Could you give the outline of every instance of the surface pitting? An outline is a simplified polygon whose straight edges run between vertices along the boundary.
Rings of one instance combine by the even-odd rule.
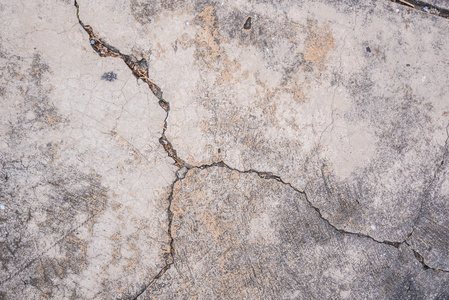
[[[264,1],[257,3],[198,1],[148,3],[140,0],[126,2],[77,0],[46,4],[0,3],[0,12],[8,29],[1,31],[0,107],[6,120],[0,124],[0,275],[0,299],[183,299],[187,298],[366,299],[445,299],[449,295],[448,196],[449,106],[445,96],[449,91],[447,55],[449,27],[443,6],[413,1],[368,1],[356,6],[346,1]]]

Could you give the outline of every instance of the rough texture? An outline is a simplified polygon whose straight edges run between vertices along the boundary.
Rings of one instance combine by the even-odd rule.
[[[444,270],[449,270],[449,242],[447,238],[449,235],[449,221],[447,217],[449,210],[449,151],[447,150],[444,156],[441,164],[436,173],[432,184],[426,192],[420,211],[419,217],[414,227],[416,228],[410,238],[410,245],[424,257],[427,265]]]
[[[2,121],[0,125],[0,202],[4,208],[0,212],[0,268],[1,298],[10,299],[114,298],[138,292],[149,276],[154,276],[165,263],[168,237],[166,230],[166,194],[175,176],[172,163],[158,143],[165,115],[146,86],[137,82],[124,63],[111,58],[101,59],[90,48],[84,32],[78,25],[73,4],[51,3],[44,5],[33,2],[23,8],[19,3],[9,2],[2,5],[1,20],[9,20],[8,30],[2,30],[1,43],[1,103]]]
[[[424,2],[437,7],[442,9],[449,10],[449,1],[447,0],[430,0],[426,2]]]
[[[449,298],[449,131],[449,19],[431,12],[390,1],[258,1],[177,1],[117,0],[41,1],[27,2],[0,0],[0,113],[0,299],[270,298],[441,299]],[[444,0],[429,3],[444,8]]]
[[[172,231],[176,251],[174,268],[149,289],[142,299],[170,299],[189,298],[212,299],[363,299],[368,297],[374,299],[431,299],[449,292],[449,275],[430,270],[424,270],[407,247],[396,247],[379,243],[366,238],[340,233],[323,221],[306,200],[305,195],[274,179],[263,179],[254,173],[244,174],[224,168],[215,167],[202,170],[196,169],[188,173],[185,178],[175,184],[172,205],[173,216]]]
[[[439,163],[447,135],[445,129],[449,121],[449,102],[443,100],[448,91],[449,81],[445,49],[449,47],[447,20],[391,3],[378,1],[354,7],[343,2],[304,4],[283,2],[279,5],[202,2],[155,6],[146,12],[152,23],[144,25],[151,38],[131,45],[151,45],[150,76],[159,84],[172,105],[166,134],[189,165],[202,165],[223,160],[232,167],[272,172],[297,187],[309,191],[311,201],[322,210],[325,217],[341,229],[369,234],[379,240],[401,241],[406,238],[417,215],[421,200]],[[101,11],[87,2],[87,20],[101,28],[106,23],[101,14],[119,15],[120,11],[105,4]],[[130,46],[131,28],[120,31],[110,28],[104,31],[114,45],[126,48]],[[250,30],[243,28],[248,17],[252,18]],[[135,3],[133,13],[137,14],[138,7]]]

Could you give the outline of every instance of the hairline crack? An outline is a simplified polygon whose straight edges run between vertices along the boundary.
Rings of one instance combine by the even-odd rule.
[[[327,219],[322,215],[321,210],[312,203],[304,190],[296,188],[292,184],[285,181],[280,177],[270,172],[263,172],[252,169],[242,171],[228,165],[223,161],[197,166],[193,166],[187,163],[178,156],[176,151],[171,143],[166,136],[170,106],[169,102],[163,99],[162,90],[148,78],[148,64],[144,57],[139,61],[132,55],[126,55],[122,53],[116,48],[108,44],[96,36],[91,26],[83,24],[79,16],[79,6],[76,0],[74,0],[74,4],[78,21],[81,26],[89,36],[91,47],[102,57],[114,57],[122,59],[136,77],[145,82],[159,101],[159,105],[163,108],[166,113],[163,128],[159,142],[161,144],[168,156],[174,160],[174,165],[179,168],[175,179],[169,188],[170,192],[167,201],[168,202],[167,209],[168,226],[167,231],[169,238],[170,251],[164,265],[158,273],[137,293],[128,299],[136,299],[140,296],[155,282],[165,274],[175,262],[174,238],[172,236],[172,229],[173,213],[171,209],[174,191],[174,186],[177,182],[182,180],[185,176],[180,176],[179,172],[183,167],[187,169],[187,172],[194,169],[205,169],[215,167],[224,168],[244,174],[252,173],[257,174],[260,178],[268,180],[275,180],[290,187],[295,191],[303,195],[308,205],[316,211],[320,219],[327,223],[330,227],[342,234],[354,235],[360,238],[366,238],[378,243],[390,246],[397,249],[402,245],[406,245],[425,269],[430,269],[435,271],[449,273],[449,270],[445,270],[428,266],[420,253],[413,249],[407,240],[413,235],[414,228],[403,241],[381,241],[376,239],[369,235],[357,232],[353,232],[337,228]]]

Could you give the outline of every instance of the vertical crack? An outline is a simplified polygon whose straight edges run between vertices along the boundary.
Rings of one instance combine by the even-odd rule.
[[[169,157],[173,159],[175,166],[179,168],[176,179],[170,186],[170,193],[167,199],[168,204],[167,209],[167,219],[168,223],[167,233],[169,237],[169,252],[164,265],[158,273],[133,296],[128,299],[136,299],[140,296],[157,280],[162,277],[165,273],[175,262],[174,256],[175,252],[172,231],[173,213],[171,209],[175,184],[184,177],[179,174],[179,170],[203,169],[214,167],[226,168],[241,173],[256,173],[260,178],[269,180],[273,179],[287,185],[297,192],[305,196],[307,204],[316,211],[320,219],[324,221],[331,227],[342,234],[347,234],[354,235],[361,238],[367,238],[375,242],[398,248],[405,243],[413,253],[415,257],[422,265],[426,269],[448,273],[449,271],[431,267],[426,264],[422,255],[412,248],[407,241],[413,233],[414,228],[404,241],[380,241],[368,235],[356,232],[350,232],[336,227],[322,215],[321,210],[317,207],[309,200],[305,191],[294,187],[290,183],[286,182],[280,177],[269,172],[262,172],[251,169],[243,171],[231,167],[222,161],[198,166],[192,166],[188,164],[178,156],[176,151],[171,143],[166,136],[170,106],[169,102],[163,99],[163,94],[161,89],[149,79],[148,70],[148,63],[145,58],[138,60],[132,55],[127,55],[122,53],[116,48],[108,44],[96,36],[91,26],[83,24],[79,16],[79,6],[76,0],[73,1],[76,8],[76,14],[78,21],[81,26],[89,36],[91,47],[102,57],[116,57],[122,59],[130,69],[136,78],[140,79],[146,83],[152,92],[157,98],[159,104],[166,113],[163,128],[159,142]],[[418,8],[427,12],[423,7],[429,7],[433,10],[430,13],[443,17],[449,18],[449,11],[432,6],[420,1],[410,0],[406,0]],[[446,141],[445,154],[448,152],[449,133]],[[403,1],[398,0],[403,5]],[[389,0],[395,2],[395,0]]]
[[[167,115],[165,116],[163,130],[161,134],[160,142],[166,152],[174,161],[174,165],[181,169],[185,164],[185,162],[179,158],[176,151],[166,136],[167,124],[167,120],[169,116],[170,108],[170,103],[163,99],[163,94],[161,89],[149,79],[148,70],[148,63],[145,58],[138,60],[132,55],[127,55],[122,53],[116,48],[108,44],[96,36],[91,26],[89,25],[85,25],[81,20],[79,16],[79,6],[76,0],[75,0],[74,4],[76,8],[76,14],[79,23],[89,36],[90,43],[93,50],[102,57],[114,57],[122,59],[131,70],[135,77],[145,82],[159,101],[159,105],[163,108]]]
[[[76,14],[78,21],[81,26],[89,36],[90,44],[93,50],[101,57],[115,57],[123,60],[130,69],[136,78],[140,79],[146,83],[152,92],[157,98],[159,104],[166,113],[162,132],[159,141],[168,156],[174,160],[174,165],[180,169],[184,166],[189,167],[183,160],[179,158],[176,151],[166,136],[167,125],[170,109],[170,105],[168,101],[164,100],[162,90],[154,83],[149,79],[148,68],[148,63],[145,58],[138,60],[132,55],[127,55],[122,53],[116,48],[108,44],[96,36],[91,26],[84,24],[79,17],[79,6],[76,0],[73,1],[76,8]],[[172,234],[172,229],[173,213],[171,210],[174,188],[174,186],[181,177],[177,171],[177,177],[170,187],[170,193],[167,200],[168,204],[167,209],[167,217],[168,223],[167,228],[167,232],[169,239],[169,253],[165,260],[165,264],[157,274],[133,296],[128,299],[136,299],[141,295],[158,279],[164,275],[174,262],[174,240]]]
[[[140,291],[133,296],[128,298],[135,300],[145,292],[153,283],[164,275],[166,271],[170,269],[170,268],[174,263],[174,240],[172,234],[172,225],[174,213],[171,210],[172,203],[174,190],[174,185],[182,178],[178,175],[176,179],[172,184],[170,188],[170,193],[167,200],[168,202],[167,212],[168,224],[168,228],[167,230],[169,238],[169,245],[170,251],[165,261],[165,264],[159,272],[159,273],[149,280],[149,282],[143,286]]]

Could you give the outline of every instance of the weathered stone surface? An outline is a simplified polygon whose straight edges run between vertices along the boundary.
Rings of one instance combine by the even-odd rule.
[[[449,210],[449,151],[446,151],[442,164],[436,173],[434,181],[426,193],[415,228],[409,240],[411,246],[423,256],[427,265],[437,269],[449,270],[449,242],[447,238],[449,235],[449,221],[447,217]]]
[[[123,63],[112,58],[102,59],[90,49],[85,33],[78,24],[73,4],[32,2],[25,4],[3,1],[1,15],[3,21],[1,35],[1,74],[0,79],[2,98],[0,105],[2,120],[0,127],[0,203],[4,209],[0,210],[0,278],[2,299],[79,299],[98,298],[109,299],[139,291],[142,285],[164,265],[167,249],[166,193],[174,178],[175,169],[158,142],[165,115],[146,86],[138,82]]]
[[[429,35],[448,35],[448,22],[437,22],[436,17],[397,14],[389,10],[391,3],[381,3],[353,12],[341,12],[333,7],[319,4],[306,10],[292,7],[285,18],[285,12],[254,7],[253,13],[262,24],[255,22],[249,34],[237,23],[228,21],[238,10],[242,16],[234,19],[242,21],[245,9],[208,6],[193,19],[198,29],[191,42],[195,55],[195,62],[189,72],[198,72],[197,87],[190,95],[172,96],[173,108],[169,124],[168,135],[176,146],[181,156],[188,157],[190,163],[207,163],[221,159],[234,167],[275,173],[294,185],[309,192],[311,201],[323,210],[324,216],[337,226],[347,230],[367,233],[380,240],[404,240],[409,232],[425,188],[429,183],[438,164],[446,136],[445,128],[449,121],[448,104],[440,95],[449,86],[447,69],[434,56],[442,55],[438,48],[448,48],[447,39],[423,43]],[[420,23],[409,30],[397,26],[405,18],[420,18]],[[195,110],[199,118],[184,118],[185,110]],[[195,138],[198,134],[187,129],[201,127],[203,132],[201,139]],[[180,122],[185,129],[178,132]],[[167,90],[180,90],[170,86]]]
[[[195,169],[189,172],[184,179],[175,184],[171,207],[173,212],[172,234],[176,251],[174,267],[149,289],[142,299],[173,299],[188,298],[211,299],[383,299],[431,299],[448,294],[449,274],[424,269],[413,256],[412,251],[403,245],[398,248],[377,242],[365,237],[341,233],[327,224],[309,204],[304,195],[287,185],[272,179],[263,179],[254,173],[241,173],[224,168],[213,167],[203,170]]]
[[[124,16],[121,8],[113,5],[114,0],[101,4],[86,1],[86,19],[114,44],[131,51],[131,47],[151,47],[150,74],[161,86],[172,106],[167,132],[179,155],[192,165],[207,164],[223,160],[231,166],[244,170],[253,169],[277,174],[296,187],[309,191],[311,201],[323,210],[323,215],[339,228],[369,234],[379,240],[404,241],[417,215],[423,194],[437,168],[447,135],[445,129],[449,121],[449,102],[444,99],[449,87],[448,70],[445,64],[449,55],[443,49],[449,48],[449,26],[447,20],[384,1],[368,2],[357,6],[341,1],[329,3],[288,2],[255,4],[231,2],[190,2],[178,4],[166,3],[148,6],[145,1],[135,1],[128,10],[139,21],[129,28],[107,28],[107,16],[120,16],[126,24],[132,22],[130,15]],[[249,29],[243,28],[249,17],[252,21]],[[134,25],[141,29],[135,35]]]
[[[0,0],[0,113],[0,299],[231,298],[337,298],[448,299],[449,103],[449,20],[385,0],[356,3],[344,0],[320,1],[191,1],[103,0],[17,2]]]

